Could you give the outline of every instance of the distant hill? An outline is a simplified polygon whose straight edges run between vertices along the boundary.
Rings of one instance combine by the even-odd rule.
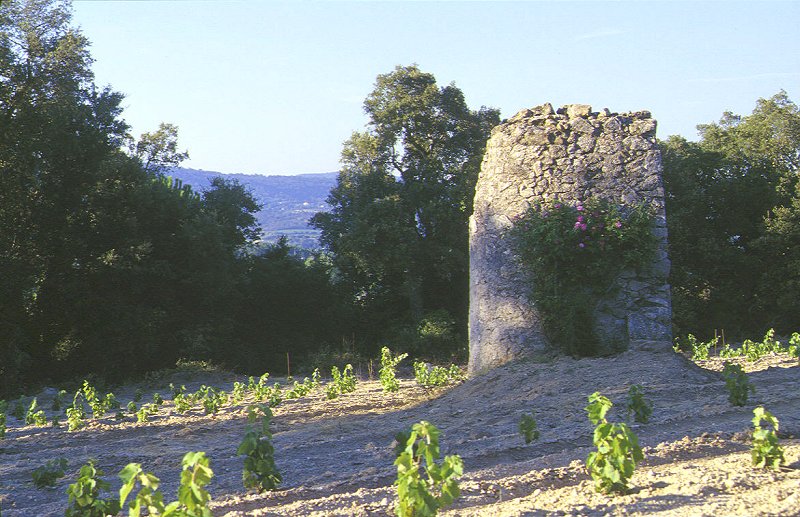
[[[263,231],[263,239],[268,242],[274,242],[283,234],[287,235],[292,245],[307,248],[318,248],[319,231],[308,227],[308,219],[317,212],[329,210],[325,201],[331,189],[335,185],[338,173],[334,172],[327,173],[303,174],[291,176],[246,174],[225,174],[217,172],[185,168],[174,168],[168,174],[192,186],[195,191],[205,190],[210,184],[211,178],[218,176],[236,180],[250,189],[254,196],[263,206],[262,210],[255,215]]]

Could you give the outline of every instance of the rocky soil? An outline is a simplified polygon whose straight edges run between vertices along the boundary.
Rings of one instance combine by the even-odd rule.
[[[245,406],[226,407],[214,416],[205,416],[199,408],[186,415],[176,414],[169,400],[149,423],[139,424],[131,416],[120,422],[110,418],[93,421],[81,431],[24,426],[9,416],[9,430],[0,444],[0,509],[4,517],[63,515],[67,504],[66,489],[87,459],[94,458],[116,491],[120,485],[116,475],[128,462],[138,462],[161,478],[166,500],[174,500],[183,453],[202,450],[210,457],[215,476],[209,487],[216,516],[277,515],[391,515],[394,503],[393,439],[396,432],[424,418],[441,428],[443,454],[461,454],[465,464],[461,497],[443,515],[800,515],[800,367],[796,359],[772,355],[754,363],[742,362],[757,390],[746,407],[731,407],[720,373],[722,361],[712,360],[696,365],[674,353],[639,353],[599,359],[544,358],[515,363],[448,389],[424,390],[407,378],[397,394],[383,394],[378,381],[361,381],[356,392],[328,401],[321,390],[301,399],[286,401],[276,409],[273,426],[276,461],[284,480],[279,490],[263,494],[247,493],[241,485],[242,458],[235,453],[247,426]],[[631,384],[642,384],[655,409],[649,424],[632,424],[645,451],[645,461],[638,466],[628,495],[608,496],[596,493],[582,463],[591,449],[591,427],[584,410],[588,394],[599,390],[617,404],[609,414],[609,420],[624,420],[624,396]],[[751,409],[762,404],[779,418],[787,465],[779,471],[755,469],[750,462]],[[153,380],[144,388],[167,395],[167,382],[185,383],[191,391],[204,382],[229,390],[236,376],[218,372]],[[30,473],[51,458],[68,459],[67,475],[52,488],[35,489]],[[526,446],[515,428],[523,412],[534,412],[541,432],[540,439]],[[116,393],[124,405],[132,397],[135,385]]]

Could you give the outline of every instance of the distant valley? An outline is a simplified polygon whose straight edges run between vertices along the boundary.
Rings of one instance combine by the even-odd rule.
[[[295,246],[309,249],[318,247],[319,231],[308,226],[308,220],[317,212],[326,211],[329,207],[325,201],[331,189],[335,185],[338,173],[334,172],[296,175],[292,176],[245,174],[224,174],[217,172],[184,168],[174,168],[168,174],[199,191],[205,190],[210,184],[211,178],[218,176],[236,180],[248,187],[254,196],[264,207],[256,215],[263,232],[263,241],[274,242],[282,235],[286,234],[291,244]]]

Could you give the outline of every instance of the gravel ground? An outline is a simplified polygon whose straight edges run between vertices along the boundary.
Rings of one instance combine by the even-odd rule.
[[[166,500],[175,499],[182,455],[189,451],[206,451],[215,475],[209,487],[216,516],[277,515],[391,515],[395,504],[393,443],[395,433],[423,419],[440,427],[443,454],[460,454],[465,464],[461,497],[442,515],[800,515],[800,367],[796,359],[774,354],[753,363],[741,361],[757,390],[745,407],[730,406],[720,373],[722,361],[714,359],[696,365],[674,353],[639,352],[594,359],[555,358],[518,362],[469,380],[453,388],[424,390],[411,379],[402,379],[400,392],[384,395],[377,381],[362,380],[355,392],[328,401],[321,389],[300,399],[286,401],[276,409],[272,427],[278,467],[284,478],[280,489],[262,494],[248,493],[241,485],[242,458],[235,451],[246,429],[246,405],[224,408],[215,416],[205,416],[199,408],[185,415],[177,414],[169,400],[149,423],[138,424],[131,416],[120,422],[110,418],[95,420],[78,432],[21,425],[10,416],[5,440],[0,440],[0,508],[4,517],[63,515],[67,502],[65,491],[87,459],[95,459],[116,492],[120,485],[116,475],[128,462],[137,462],[161,478]],[[595,492],[583,463],[591,449],[592,428],[584,411],[589,393],[600,391],[615,403],[608,420],[621,421],[627,388],[640,383],[655,407],[649,424],[631,424],[645,451],[645,459],[636,469],[627,495],[607,496]],[[753,407],[763,405],[780,419],[787,466],[776,472],[751,467],[749,430]],[[229,390],[237,377],[221,371],[186,377],[179,375],[146,384],[147,396],[155,390],[166,395],[168,382],[185,383],[191,391],[203,383]],[[35,489],[29,474],[51,458],[66,457],[68,470],[53,488]],[[522,413],[534,412],[542,436],[527,446],[515,428]],[[125,405],[139,386],[126,386],[116,394]],[[46,391],[39,398],[49,407]]]

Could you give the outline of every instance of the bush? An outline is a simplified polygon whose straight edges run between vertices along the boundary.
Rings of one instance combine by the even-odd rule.
[[[751,453],[754,466],[762,468],[772,468],[777,470],[785,462],[784,453],[778,442],[778,439],[776,434],[779,430],[779,422],[777,418],[762,407],[758,407],[754,409],[754,416],[752,420],[754,428],[752,449]],[[760,426],[762,420],[772,427],[772,429],[764,428]]]
[[[380,382],[384,392],[395,392],[399,390],[399,384],[396,378],[396,368],[399,363],[409,355],[406,353],[393,357],[389,348],[384,346],[381,351],[381,368],[379,374]]]
[[[447,368],[440,366],[430,366],[424,362],[415,361],[413,367],[417,383],[425,388],[440,387],[463,380],[465,376],[457,365],[452,364]]]
[[[40,466],[31,473],[34,484],[37,488],[51,487],[55,485],[56,480],[64,476],[67,465],[67,460],[64,458],[60,458],[56,460],[48,460],[44,466]]]
[[[538,439],[540,435],[535,418],[532,414],[523,414],[518,425],[518,429],[524,440],[525,444],[529,444],[533,441]]]
[[[463,463],[459,455],[446,456],[441,464],[434,463],[440,456],[439,439],[440,431],[432,424],[425,420],[413,425],[404,445],[400,444],[399,453],[394,463],[397,467],[397,478],[396,482],[398,497],[397,515],[402,517],[421,516],[434,516],[440,508],[450,505],[460,494],[457,480],[463,473]],[[425,478],[420,473],[420,468],[424,469]],[[403,439],[407,434],[401,434]]]
[[[65,513],[65,517],[105,517],[109,515],[116,515],[121,509],[119,501],[111,499],[102,499],[100,495],[101,491],[106,491],[110,488],[109,484],[101,478],[103,472],[95,467],[94,462],[90,460],[88,464],[81,467],[78,479],[67,488],[68,500],[68,506]]]
[[[728,393],[728,401],[735,406],[743,406],[747,403],[749,394],[755,392],[755,387],[750,383],[748,378],[742,369],[740,365],[727,362],[724,363],[723,375]]]
[[[592,423],[596,426],[593,435],[593,441],[598,450],[589,454],[586,461],[587,470],[595,482],[595,487],[598,492],[608,493],[615,492],[623,493],[627,491],[627,482],[633,474],[636,464],[643,460],[643,455],[636,436],[625,423],[608,423],[605,417],[606,413],[613,405],[610,400],[603,396],[598,391],[589,396],[589,405],[585,408]]]
[[[282,480],[282,475],[278,472],[274,459],[274,448],[272,444],[272,435],[269,429],[272,416],[270,408],[264,405],[250,407],[248,418],[252,427],[247,432],[237,450],[237,455],[244,455],[243,483],[245,488],[254,489],[259,492],[276,489]],[[262,413],[261,429],[257,429],[253,425],[257,419],[258,410]]]
[[[647,423],[652,413],[652,402],[644,397],[642,385],[632,385],[629,389],[626,408],[629,419],[632,414],[635,421],[639,423]]]

